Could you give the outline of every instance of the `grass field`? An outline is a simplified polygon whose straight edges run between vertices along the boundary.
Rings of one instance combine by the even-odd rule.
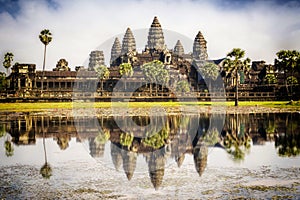
[[[120,107],[127,106],[127,103],[117,102],[118,103],[105,102],[85,103],[87,102],[82,103],[64,102],[50,102],[42,103],[0,103],[0,111],[4,112],[7,111],[38,111],[48,109],[72,109],[73,107],[78,108],[88,108],[92,107],[99,108],[109,108],[112,106],[118,106]],[[182,105],[189,106],[230,106],[228,107],[234,106],[234,102],[180,102],[182,103],[176,102],[130,102],[128,107],[137,108],[142,108],[162,106],[163,107],[177,107]],[[240,107],[251,106],[262,106],[266,107],[287,108],[294,108],[292,107],[299,108],[300,106],[300,102],[298,101],[293,103],[286,101],[277,101],[273,102],[269,101],[261,102],[254,101],[248,102],[244,102],[242,101],[238,103]]]

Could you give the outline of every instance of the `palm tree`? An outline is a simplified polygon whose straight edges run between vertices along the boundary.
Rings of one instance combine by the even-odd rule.
[[[299,52],[295,50],[282,50],[276,53],[277,57],[275,60],[275,65],[278,70],[284,72],[285,80],[285,84],[286,90],[289,94],[288,89],[288,81],[287,74],[290,73],[291,73],[291,77],[293,77],[295,72],[298,71],[300,71],[300,52]],[[291,98],[293,98],[293,94],[292,88],[293,90],[293,85],[294,81],[290,81],[291,85]],[[288,78],[291,80],[294,78]]]
[[[119,68],[119,72],[121,75],[125,75],[125,80],[126,80],[128,76],[129,77],[133,76],[133,69],[131,64],[129,63],[124,63],[120,64]],[[125,91],[126,89],[126,81],[125,82]]]
[[[98,78],[100,79],[101,83],[101,91],[103,91],[103,80],[109,78],[109,76],[110,72],[106,66],[102,65],[96,65],[94,68],[94,69],[96,73]]]
[[[6,156],[8,157],[13,156],[14,152],[14,150],[13,145],[11,141],[7,139],[4,144],[5,144]]]
[[[7,52],[4,57],[4,60],[3,65],[6,69],[6,72],[7,70],[6,76],[8,76],[8,71],[12,64],[13,59],[14,55],[10,52]]]
[[[230,73],[235,75],[235,106],[238,106],[238,84],[239,86],[238,74],[241,72],[245,72],[249,70],[251,60],[248,58],[247,58],[243,60],[242,59],[245,55],[245,51],[239,48],[235,48],[230,52],[228,53],[223,65],[224,69],[227,73]]]
[[[44,75],[45,68],[46,56],[46,47],[52,40],[52,36],[51,32],[47,29],[45,29],[41,31],[39,37],[40,41],[44,44],[44,51],[43,68],[42,77],[41,88],[42,86],[41,90],[41,94],[43,93],[43,89]]]

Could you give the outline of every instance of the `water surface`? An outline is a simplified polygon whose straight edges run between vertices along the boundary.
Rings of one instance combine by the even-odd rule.
[[[223,199],[243,197],[258,199],[263,198],[287,198],[296,199],[300,197],[299,179],[300,149],[300,117],[299,113],[246,114],[210,115],[212,114],[159,116],[109,117],[58,117],[46,115],[36,115],[20,113],[1,115],[0,161],[0,197],[9,199],[22,198],[72,198],[143,199],[154,198],[197,199],[214,198]]]

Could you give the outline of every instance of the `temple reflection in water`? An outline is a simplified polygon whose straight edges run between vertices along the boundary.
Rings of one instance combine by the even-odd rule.
[[[185,155],[189,154],[193,155],[195,167],[195,172],[201,176],[204,172],[207,165],[208,155],[208,148],[212,147],[224,149],[235,161],[243,160],[248,151],[252,145],[263,145],[268,141],[275,141],[275,146],[279,156],[295,156],[299,154],[300,141],[299,124],[300,118],[298,113],[279,113],[275,114],[230,114],[226,115],[224,125],[222,121],[222,116],[206,114],[195,115],[181,117],[176,115],[168,116],[165,123],[159,128],[153,127],[147,130],[147,125],[154,122],[158,122],[162,120],[160,116],[150,117],[140,116],[115,118],[111,117],[90,118],[86,117],[76,119],[65,117],[20,115],[6,116],[1,116],[1,125],[11,137],[11,140],[14,145],[35,145],[37,138],[43,138],[43,131],[46,138],[53,138],[61,150],[66,150],[69,146],[70,139],[76,139],[76,142],[87,142],[91,156],[97,158],[103,157],[106,150],[110,152],[111,160],[116,170],[123,170],[130,181],[133,176],[138,164],[137,160],[138,156],[142,156],[148,166],[149,176],[154,187],[156,190],[162,184],[166,165],[168,159],[174,160],[179,167],[184,163]],[[133,121],[138,128],[126,131],[120,129],[116,121],[124,123],[120,126],[125,126]],[[222,124],[222,128],[219,130],[215,127],[210,126],[213,120],[218,121]],[[105,149],[107,142],[110,142],[110,149]]]

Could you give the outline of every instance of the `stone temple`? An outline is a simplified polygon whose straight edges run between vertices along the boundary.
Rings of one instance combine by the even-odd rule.
[[[51,71],[45,71],[43,80],[42,71],[36,70],[36,64],[22,64],[16,63],[12,68],[12,72],[8,77],[8,85],[5,91],[5,95],[11,99],[18,101],[24,100],[41,100],[70,101],[75,97],[94,98],[100,101],[109,101],[113,94],[114,89],[117,84],[121,85],[129,91],[133,90],[133,93],[128,94],[125,90],[119,93],[120,98],[129,98],[142,101],[153,100],[175,100],[176,96],[173,92],[176,88],[176,84],[180,81],[188,81],[190,92],[185,95],[188,100],[188,94],[193,93],[198,99],[209,100],[215,94],[209,94],[207,85],[199,72],[199,67],[210,61],[218,65],[222,75],[222,63],[224,59],[214,60],[209,60],[207,49],[207,43],[201,31],[196,34],[194,40],[191,53],[186,53],[180,40],[176,41],[176,45],[172,48],[168,48],[165,41],[163,30],[158,18],[154,17],[148,32],[147,42],[144,49],[140,52],[137,51],[135,38],[134,34],[128,26],[122,39],[116,38],[112,45],[108,69],[110,77],[100,80],[94,70],[95,66],[105,65],[104,54],[102,50],[95,50],[90,53],[88,66],[75,66],[75,71],[72,71],[65,59],[59,60],[55,68]],[[275,73],[272,65],[267,65],[262,61],[258,62],[252,62],[252,67],[249,73],[243,77],[243,87],[240,87],[240,91],[245,95],[241,97],[247,99],[257,97],[258,101],[260,96],[252,93],[260,91],[268,92],[268,96],[261,96],[264,99],[275,99],[277,90],[269,86],[261,87],[261,81],[260,77],[263,72],[271,73]],[[142,69],[142,65],[156,60],[160,61],[168,71],[169,75],[169,80],[166,86],[151,84],[148,83]],[[227,99],[234,98],[234,90],[231,74],[225,74],[222,78],[225,84],[226,94]],[[122,78],[120,71],[120,64],[127,63],[131,65],[134,72],[132,77]],[[280,75],[279,73],[276,77],[282,82]]]

